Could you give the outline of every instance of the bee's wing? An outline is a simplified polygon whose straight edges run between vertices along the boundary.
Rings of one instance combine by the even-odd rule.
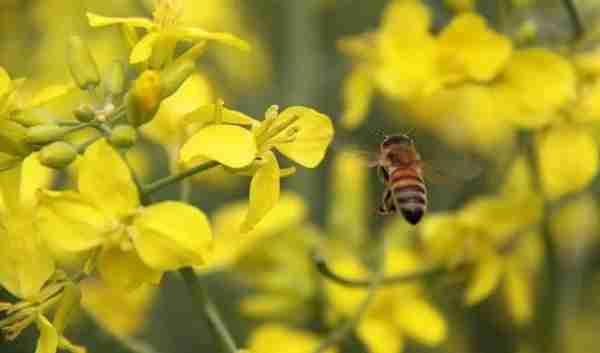
[[[426,180],[435,184],[448,184],[463,183],[477,178],[483,171],[482,163],[478,162],[475,158],[466,155],[456,158],[442,158],[423,160],[421,163]]]

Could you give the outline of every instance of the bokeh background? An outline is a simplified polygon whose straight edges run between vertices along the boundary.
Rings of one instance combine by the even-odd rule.
[[[313,278],[318,275],[310,265],[309,252],[313,240],[301,240],[308,232],[319,239],[324,233],[313,230],[335,227],[337,208],[346,206],[363,215],[361,242],[366,242],[381,230],[400,243],[411,231],[394,219],[380,217],[374,212],[383,191],[373,171],[360,164],[337,168],[332,161],[345,150],[375,151],[383,133],[411,132],[423,157],[436,161],[436,169],[475,175],[471,178],[453,178],[429,185],[431,212],[460,209],[471,198],[497,190],[515,153],[519,151],[518,143],[480,147],[475,143],[457,143],[439,130],[425,128],[408,110],[381,96],[375,96],[365,122],[354,131],[336,127],[336,138],[324,164],[314,170],[300,169],[297,174],[284,180],[283,188],[302,199],[302,230],[290,226],[276,231],[299,242],[296,264],[282,264],[281,259],[270,259],[286,245],[262,244],[266,263],[242,263],[235,269],[203,274],[213,297],[238,341],[246,342],[252,331],[266,320],[243,309],[244,300],[257,291],[247,277],[260,276],[248,269],[263,266],[263,271],[290,278],[299,271]],[[270,104],[311,106],[338,121],[343,112],[342,83],[353,65],[338,48],[339,39],[376,29],[388,0],[201,0],[186,0],[182,21],[211,30],[231,32],[251,42],[254,51],[234,54],[230,48],[214,46],[199,65],[207,83],[207,103],[221,96],[229,107],[259,118]],[[101,68],[116,57],[126,61],[127,49],[115,28],[90,29],[84,14],[89,11],[109,16],[151,16],[152,0],[69,1],[59,0],[0,0],[0,64],[14,77],[28,77],[28,89],[70,81],[65,56],[67,37],[75,32],[85,38]],[[167,274],[159,288],[145,289],[126,299],[91,284],[85,307],[67,333],[72,340],[87,347],[90,352],[130,352],[127,344],[146,352],[179,353],[216,352],[220,351],[204,322],[194,315],[183,283],[178,276]],[[561,352],[600,352],[598,334],[600,327],[600,251],[597,202],[600,185],[597,178],[575,197],[568,217],[570,224],[557,235],[561,283],[556,288]],[[426,281],[427,294],[443,314],[449,326],[446,342],[434,348],[408,340],[404,352],[534,352],[540,327],[537,321],[519,327],[508,318],[498,293],[473,306],[464,305],[458,278]],[[561,0],[508,1],[512,10],[506,15],[494,0],[480,0],[474,5],[496,31],[517,37],[533,22],[537,28],[536,44],[558,49],[572,39],[572,26]],[[247,179],[213,174],[196,181],[191,199],[210,215],[247,196]],[[298,308],[283,309],[292,315],[279,321],[296,324],[302,316],[301,326],[325,335],[329,328],[322,322],[320,302],[311,302]],[[138,161],[148,180],[165,174],[167,159],[165,151],[146,141],[142,149],[152,157]],[[593,0],[574,1],[588,29],[593,32],[600,20],[600,2]],[[13,342],[0,341],[0,352],[15,353],[34,352],[35,332],[30,330]],[[444,27],[455,13],[449,3],[433,0],[425,2],[432,8],[434,33]],[[356,337],[347,340],[339,352],[364,352],[365,348]],[[600,143],[598,123],[588,127],[595,140]],[[73,106],[63,102],[52,108],[55,113]],[[478,133],[484,136],[496,127],[482,125]],[[279,345],[277,352],[286,353],[289,348]],[[177,188],[169,188],[162,196],[175,193]],[[303,282],[296,277],[291,282],[303,287]],[[515,130],[514,140],[518,140],[520,132]]]

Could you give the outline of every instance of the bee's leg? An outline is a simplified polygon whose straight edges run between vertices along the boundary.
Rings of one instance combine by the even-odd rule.
[[[377,212],[381,215],[388,215],[393,213],[396,211],[396,207],[393,201],[392,192],[389,188],[384,192],[381,205],[377,208]]]
[[[387,184],[389,179],[389,174],[385,168],[386,167],[380,166],[378,166],[377,169],[377,174],[379,178],[382,183]]]

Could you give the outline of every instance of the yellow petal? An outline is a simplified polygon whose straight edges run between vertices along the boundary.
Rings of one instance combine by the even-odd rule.
[[[283,154],[301,165],[310,168],[314,168],[321,162],[325,155],[327,149],[333,138],[334,132],[333,125],[329,117],[312,109],[300,106],[286,108],[277,119],[285,121],[295,116],[299,117],[298,121],[293,124],[278,136],[283,136],[291,129],[300,129],[296,134],[293,142],[276,144],[276,148]]]
[[[397,328],[391,323],[375,319],[365,319],[357,326],[357,333],[361,340],[369,349],[369,353],[379,353],[402,352],[404,344],[401,334]]]
[[[454,18],[449,25],[445,27],[438,37],[440,48],[440,62],[445,75],[453,76],[452,81],[457,82],[467,79],[473,79],[479,81],[488,81],[495,77],[506,64],[512,52],[512,46],[510,40],[488,28],[484,18],[473,13],[465,13]]]
[[[582,190],[591,182],[598,172],[598,148],[592,136],[585,129],[568,126],[560,126],[549,130],[536,139],[536,146],[539,164],[539,169],[542,185],[546,195],[551,199],[556,199],[566,194]]]
[[[140,41],[136,43],[131,52],[129,62],[132,64],[134,64],[147,61],[152,54],[152,50],[155,43],[159,40],[160,36],[158,32],[150,32],[143,37]]]
[[[4,68],[0,66],[0,99],[10,90],[11,86],[11,81],[10,77]]]
[[[257,149],[253,134],[246,129],[237,126],[225,125],[211,125],[200,130],[189,139],[182,148],[180,152],[180,160],[185,163],[199,157],[204,157],[219,162],[226,166],[234,168],[240,168],[249,165],[255,158]]]
[[[12,213],[5,219],[0,230],[0,241],[2,245],[0,249],[0,284],[14,295],[24,299],[34,299],[42,287],[54,272],[55,267],[52,257],[38,231],[33,223],[33,216],[31,210],[21,210]]]
[[[447,326],[444,317],[433,307],[427,302],[422,299],[407,299],[403,298],[398,303],[394,311],[395,324],[407,335],[426,345],[433,346],[437,345],[444,341],[447,335]]]
[[[139,199],[138,190],[133,180],[129,169],[116,150],[103,139],[88,147],[79,166],[78,187],[80,192],[85,199],[91,202],[97,207],[114,215],[124,215],[131,211],[139,206]]]
[[[34,207],[37,201],[37,193],[39,189],[50,187],[56,175],[55,171],[40,164],[39,160],[36,152],[24,159],[21,169],[20,196],[21,207],[29,208]]]
[[[420,1],[393,1],[385,8],[381,25],[383,31],[388,31],[392,33],[404,33],[408,36],[415,34],[421,34],[428,33],[431,20],[431,14],[428,7]]]
[[[133,240],[141,259],[151,268],[162,271],[173,270],[186,266],[196,266],[205,264],[212,245],[212,233],[207,219],[203,212],[192,206],[179,202],[166,201],[144,208],[134,221],[135,232]]]
[[[271,151],[262,156],[264,163],[255,173],[250,184],[249,209],[243,224],[240,230],[245,233],[253,229],[275,205],[279,199],[280,189],[280,170],[277,160]]]
[[[353,129],[359,126],[367,116],[374,91],[374,84],[371,70],[366,66],[360,66],[356,65],[352,70],[344,82],[342,96],[344,104],[344,111],[340,121],[341,125],[345,128],[349,129]]]
[[[63,96],[73,91],[76,87],[75,83],[68,83],[70,84],[54,85],[45,87],[35,94],[33,98],[25,102],[24,106],[21,108],[24,110],[35,107],[43,105],[53,100]]]
[[[39,337],[38,339],[35,353],[56,353],[58,348],[59,336],[56,330],[52,325],[43,315],[39,314],[36,320],[36,324],[39,332]]]
[[[151,121],[143,127],[144,134],[157,141],[164,144],[181,144],[185,132],[184,127],[185,119],[190,113],[214,100],[213,91],[210,83],[206,77],[198,73],[194,73],[188,78],[176,92],[161,102],[159,110]]]
[[[512,269],[506,272],[504,286],[503,290],[507,306],[511,315],[518,324],[523,324],[529,322],[533,316],[533,291],[530,284],[533,280],[525,273],[512,268]]]
[[[230,33],[220,32],[211,32],[203,30],[199,28],[193,27],[186,27],[176,31],[175,35],[178,36],[195,41],[206,40],[212,40],[228,45],[235,47],[241,50],[247,51],[250,50],[250,45],[245,41],[237,37]]]
[[[600,80],[596,80],[588,84],[581,85],[578,98],[574,105],[570,107],[569,112],[573,121],[585,123],[589,122],[600,121]]]
[[[105,218],[100,210],[83,198],[81,194],[68,191],[63,192],[43,191],[39,195],[40,199],[35,221],[38,228],[51,249],[58,251],[66,251],[77,252],[87,250],[100,245],[105,239],[104,233],[110,221]]]
[[[129,337],[133,335],[146,324],[149,317],[150,311],[158,294],[158,288],[151,285],[143,285],[135,290],[124,290],[106,286],[100,281],[85,281],[80,284],[82,288],[83,294],[82,306],[87,312],[92,314],[96,320],[112,333],[120,337],[122,336]],[[119,310],[114,310],[115,307],[119,307]]]
[[[205,124],[215,122],[215,112],[216,104],[208,104],[200,107],[184,117],[184,122],[187,124]],[[222,123],[253,126],[252,125],[258,124],[258,121],[238,111],[228,109],[223,107],[221,113]]]
[[[132,290],[137,288],[144,283],[158,283],[162,274],[160,271],[156,271],[147,266],[140,258],[135,250],[123,251],[117,247],[104,248],[98,258],[97,267],[102,280],[111,287]]]
[[[130,25],[134,27],[139,27],[147,29],[153,28],[154,24],[151,20],[145,18],[137,17],[109,17],[98,15],[87,11],[86,15],[88,19],[90,26],[95,27],[99,27],[117,24],[126,24]]]
[[[489,254],[484,257],[478,264],[468,289],[465,294],[465,297],[467,304],[471,305],[479,302],[489,296],[497,287],[500,281],[502,273],[502,260],[497,255]]]
[[[240,257],[246,254],[253,245],[262,240],[286,230],[299,225],[304,220],[307,215],[307,208],[305,202],[300,196],[290,193],[283,193],[279,201],[275,206],[256,226],[251,232],[241,235],[239,233],[241,225],[247,212],[247,205],[244,201],[228,205],[217,211],[213,217],[213,221],[215,233],[215,247],[210,262],[214,266],[227,266],[232,264]]]
[[[347,317],[351,317],[363,301],[365,297],[365,291],[360,289],[346,287],[331,281],[326,281],[325,286],[326,294],[328,302],[334,312],[339,313]],[[334,272],[349,278],[368,278],[369,274],[362,264],[361,264],[354,259],[347,256],[337,258],[333,258],[329,265],[334,269]]]
[[[319,338],[310,332],[297,329],[293,329],[279,324],[266,324],[259,327],[253,331],[250,337],[248,346],[252,352],[261,353],[305,353],[314,351],[319,344]],[[333,350],[327,350],[326,353],[333,353]]]
[[[516,51],[512,56],[495,88],[496,97],[505,103],[499,106],[506,110],[505,114],[507,119],[510,119],[520,126],[531,128],[544,126],[553,120],[558,110],[575,97],[575,73],[571,64],[565,58],[547,49],[535,48]]]

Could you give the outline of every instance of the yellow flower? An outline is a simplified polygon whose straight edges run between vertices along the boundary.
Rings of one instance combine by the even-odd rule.
[[[83,294],[82,307],[94,317],[102,326],[106,327],[109,331],[118,336],[131,336],[137,332],[145,323],[151,307],[158,292],[158,288],[150,285],[144,285],[132,291],[125,291],[110,287],[96,280],[82,282],[82,290]],[[119,310],[114,310],[115,307],[119,307]]]
[[[557,126],[540,134],[536,140],[536,147],[540,176],[543,189],[547,197],[552,200],[557,199],[566,194],[579,191],[586,187],[591,182],[598,172],[598,147],[592,136],[583,128],[572,126]]]
[[[174,270],[184,266],[205,264],[212,242],[211,230],[203,212],[184,203],[167,201],[154,204],[147,207],[141,207],[138,192],[128,168],[118,154],[104,139],[88,147],[79,165],[78,192],[68,191],[59,192],[46,190],[41,193],[40,207],[36,219],[38,225],[51,247],[64,251],[77,252],[92,251],[100,275],[108,284],[119,287],[134,288],[145,282],[157,282],[164,271]]]
[[[186,137],[183,119],[187,114],[203,106],[209,105],[214,99],[212,86],[206,77],[198,73],[194,73],[187,79],[175,93],[161,102],[159,109],[152,121],[143,127],[144,134],[155,141],[167,145],[180,145]]]
[[[246,256],[241,257],[234,269],[241,281],[256,289],[257,293],[244,298],[241,303],[241,308],[244,313],[254,317],[263,318],[267,317],[299,321],[308,317],[307,308],[318,292],[318,283],[315,279],[316,273],[314,266],[308,254],[317,244],[322,235],[314,226],[303,224],[290,227],[254,243],[252,248],[248,251]]]
[[[555,119],[559,110],[575,98],[575,87],[576,79],[574,70],[570,62],[561,56],[547,49],[539,48],[532,48],[516,51],[512,56],[498,82],[493,86],[496,99],[504,103],[500,106],[505,109],[504,116],[520,126],[528,128],[536,128],[546,125]]]
[[[438,61],[439,49],[435,39],[429,31],[431,16],[427,7],[418,1],[394,1],[385,9],[382,21],[381,28],[376,35],[376,53],[378,61],[374,69],[374,78],[378,86],[385,94],[393,97],[406,99],[424,94],[429,94],[442,87],[439,80]]]
[[[112,25],[122,25],[130,33],[134,33],[136,28],[143,28],[146,32],[142,39],[131,38],[134,42],[130,57],[130,63],[134,64],[149,61],[153,68],[161,68],[164,63],[169,61],[173,54],[178,41],[182,41],[195,43],[208,40],[213,40],[240,48],[245,50],[249,49],[248,43],[228,33],[216,32],[209,32],[199,28],[183,26],[178,22],[183,10],[181,1],[175,0],[162,0],[157,2],[153,21],[147,18],[129,17],[107,17],[88,12],[87,14],[89,22],[92,27],[98,27]]]
[[[310,168],[316,167],[324,157],[327,148],[333,137],[333,126],[329,117],[309,108],[299,106],[290,107],[279,113],[276,106],[270,107],[265,114],[265,121],[259,122],[238,112],[228,110],[220,105],[214,105],[208,108],[213,114],[198,114],[207,111],[204,107],[189,114],[187,121],[191,124],[199,124],[203,126],[182,146],[180,153],[180,161],[185,165],[195,164],[203,160],[215,160],[235,173],[252,176],[250,188],[250,206],[242,227],[243,232],[249,231],[276,205],[280,192],[280,177],[292,174],[295,169],[280,169],[277,159],[271,149],[276,149],[285,156],[303,166]],[[252,132],[239,125],[252,125]]]
[[[445,4],[450,7],[453,11],[458,12],[462,12],[471,11],[475,9],[476,5],[476,0],[444,0]]]
[[[35,154],[25,159],[21,167],[0,174],[0,186],[2,193],[2,206],[0,214],[0,237],[3,245],[0,249],[0,284],[15,296],[25,299],[31,299],[40,292],[41,288],[54,272],[54,263],[51,255],[43,239],[43,234],[38,231],[33,222],[35,208],[37,201],[35,194],[37,188],[46,187],[50,184],[53,174],[50,170],[40,165]]]
[[[240,227],[244,220],[249,205],[244,202],[237,202],[226,206],[218,210],[213,218],[215,237],[214,250],[210,256],[209,264],[216,267],[231,266],[248,253],[255,244],[282,232],[287,229],[292,229],[302,223],[307,215],[307,210],[303,199],[293,193],[283,193],[277,205],[249,232],[245,234],[240,234]]]
[[[319,338],[314,334],[303,330],[290,328],[282,325],[274,324],[266,324],[259,327],[253,331],[249,339],[248,350],[254,353],[278,353],[282,352],[291,353],[309,353],[315,350],[318,346],[320,342]],[[335,353],[337,349],[328,349],[325,353]]]
[[[459,82],[469,79],[477,81],[488,81],[492,79],[503,69],[512,53],[512,45],[509,39],[488,28],[483,17],[472,13],[465,13],[456,17],[443,29],[438,38],[440,54],[439,58],[443,75],[447,76],[443,81],[448,82]]]
[[[422,239],[432,261],[445,263],[450,267],[460,264],[473,264],[473,271],[465,295],[465,301],[469,304],[475,304],[491,295],[496,289],[501,288],[511,314],[518,323],[524,323],[530,320],[533,314],[533,289],[530,284],[539,266],[542,254],[540,235],[536,230],[542,218],[543,202],[541,196],[533,192],[532,173],[525,159],[519,158],[513,163],[498,195],[479,197],[468,202],[464,208],[454,213],[433,214],[423,220]],[[513,210],[521,210],[517,214]]]
[[[407,338],[411,338],[429,346],[436,346],[446,339],[447,329],[445,320],[439,311],[432,306],[424,297],[424,289],[417,283],[412,282],[391,287],[383,287],[378,289],[374,300],[356,329],[356,333],[372,353],[401,352]],[[364,289],[348,288],[332,282],[326,282],[326,293],[330,307],[336,316],[348,316],[353,314],[364,299],[365,295]],[[422,260],[410,250],[401,248],[391,248],[389,252],[385,272],[394,274],[413,273],[423,268]],[[331,265],[335,272],[351,278],[364,278],[369,276],[369,272],[356,260],[345,257],[332,260]]]

